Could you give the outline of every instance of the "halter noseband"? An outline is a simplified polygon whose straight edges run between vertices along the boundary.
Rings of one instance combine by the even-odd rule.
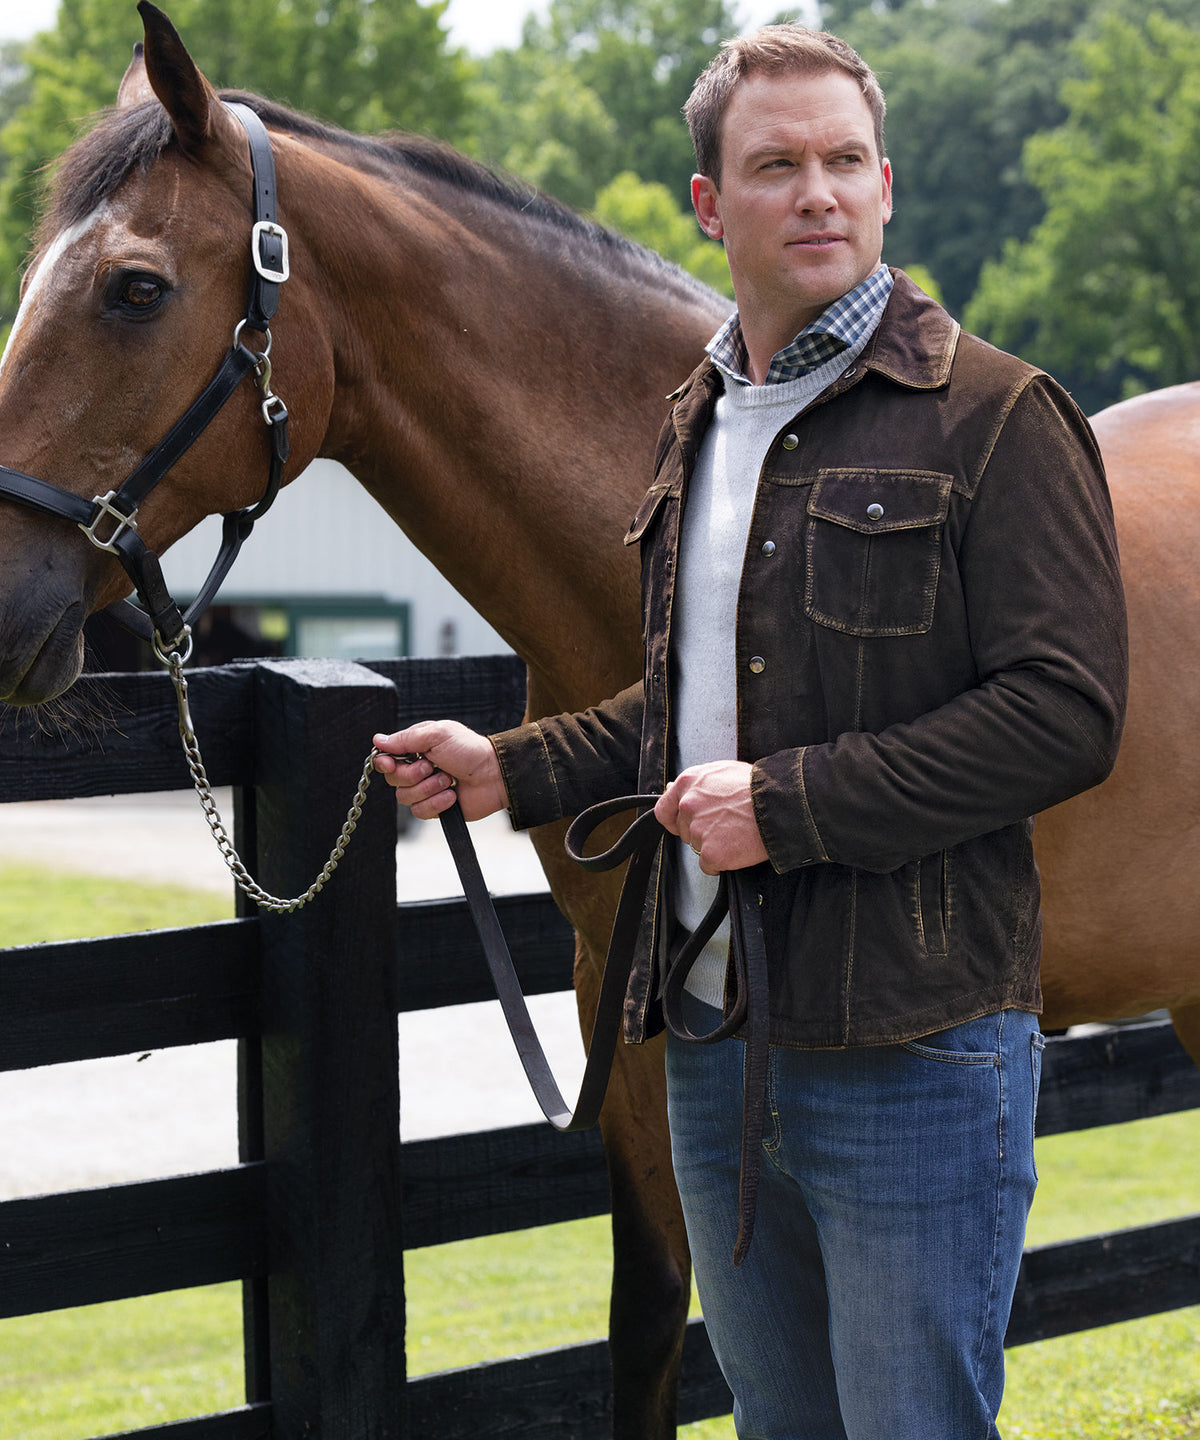
[[[289,451],[286,406],[270,389],[270,322],[277,309],[280,286],[289,276],[288,238],[276,219],[275,166],[268,132],[255,112],[241,103],[223,102],[247,131],[253,179],[254,222],[251,234],[252,271],[246,313],[235,329],[231,347],[210,383],[164,437],[115,490],[90,501],[48,482],[0,464],[0,497],[76,523],[94,546],[116,557],[132,581],[141,606],[126,598],[107,608],[116,620],[153,644],[162,658],[184,645],[190,654],[190,625],[211,602],[253,526],[276,498]],[[220,551],[198,595],[184,614],[168,592],[157,554],[148,548],[137,531],[136,516],[140,504],[211,423],[243,378],[254,372],[263,395],[262,414],[270,433],[271,458],[268,485],[258,504],[224,515]],[[241,332],[248,327],[266,335],[266,348],[256,353],[241,342]]]

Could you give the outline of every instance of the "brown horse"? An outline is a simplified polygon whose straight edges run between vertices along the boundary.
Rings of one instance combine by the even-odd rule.
[[[1043,1024],[1048,1027],[1135,1015],[1165,1006],[1183,1044],[1200,1064],[1200,761],[1193,735],[1200,710],[1200,669],[1189,660],[1200,615],[1200,458],[1200,384],[1187,384],[1131,399],[1097,414],[1092,420],[1106,464],[1114,504],[1128,601],[1131,648],[1130,697],[1122,746],[1114,772],[1104,784],[1037,818],[1035,849],[1043,880],[1045,923]]]
[[[291,274],[274,324],[274,385],[292,413],[291,480],[318,454],[341,460],[528,663],[530,712],[580,709],[626,685],[641,669],[636,566],[619,541],[643,491],[666,395],[691,369],[728,305],[662,262],[431,142],[347,137],[251,97],[241,97],[266,119],[278,165],[280,219],[290,236]],[[208,381],[244,308],[250,174],[245,135],[205,82],[165,18],[144,3],[145,57],[125,76],[116,112],[65,155],[0,376],[0,461],[89,498],[116,486]],[[1190,940],[1200,904],[1194,861],[1200,842],[1200,784],[1184,740],[1197,681],[1177,669],[1200,605],[1186,559],[1200,534],[1200,489],[1186,480],[1186,393],[1158,419],[1150,401],[1102,416],[1126,542],[1137,667],[1125,757],[1110,783],[1048,816],[1041,828],[1049,923],[1046,1024],[1105,1018],[1170,1004],[1194,1053],[1200,1056],[1200,972]],[[675,1384],[689,1289],[689,1259],[669,1164],[660,1047],[620,1047],[602,1125],[612,1182],[614,1434],[636,1440],[673,1435]],[[130,589],[122,570],[68,523],[5,504],[0,602],[0,695],[16,705],[41,702],[67,689],[80,671],[83,618]],[[139,511],[140,534],[160,551],[208,514],[254,504],[263,489],[268,450],[255,392],[245,388],[230,403]],[[577,933],[576,988],[585,1021],[594,1004],[614,893],[566,867],[557,832],[536,837],[554,893]]]

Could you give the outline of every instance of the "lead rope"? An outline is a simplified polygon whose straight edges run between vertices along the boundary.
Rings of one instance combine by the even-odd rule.
[[[315,898],[335,872],[355,831],[374,771],[373,764],[377,752],[373,747],[365,762],[357,789],[339,836],[322,870],[305,892],[289,900],[271,895],[253,879],[237,852],[221,819],[205,769],[190,714],[187,682],[182,668],[191,652],[191,639],[188,633],[186,649],[182,656],[177,649],[165,655],[154,641],[156,653],[168,669],[177,697],[180,735],[186,761],[207,822],[221,854],[237,885],[259,908],[274,913],[294,913]]]

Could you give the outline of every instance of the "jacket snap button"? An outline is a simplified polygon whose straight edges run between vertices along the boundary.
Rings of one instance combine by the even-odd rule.
[[[884,514],[884,510],[882,505],[878,503],[873,503],[867,507],[866,513],[868,517],[873,520],[878,520],[882,518]]]
[[[773,541],[768,540],[764,542],[761,548],[761,553],[765,556],[769,557],[775,554],[776,546]]]
[[[764,671],[766,663],[764,659],[760,656],[753,656],[749,661],[749,668],[752,673],[759,674]]]
[[[798,438],[795,434],[789,433],[784,436],[781,442],[783,448],[790,451],[795,449],[798,444]]]

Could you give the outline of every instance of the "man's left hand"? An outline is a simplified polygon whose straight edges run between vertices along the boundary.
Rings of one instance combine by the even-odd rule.
[[[769,858],[756,823],[751,795],[751,766],[744,762],[718,761],[687,768],[670,784],[655,806],[655,814],[666,830],[678,836],[698,854],[702,871],[713,876],[723,871],[746,868]]]

